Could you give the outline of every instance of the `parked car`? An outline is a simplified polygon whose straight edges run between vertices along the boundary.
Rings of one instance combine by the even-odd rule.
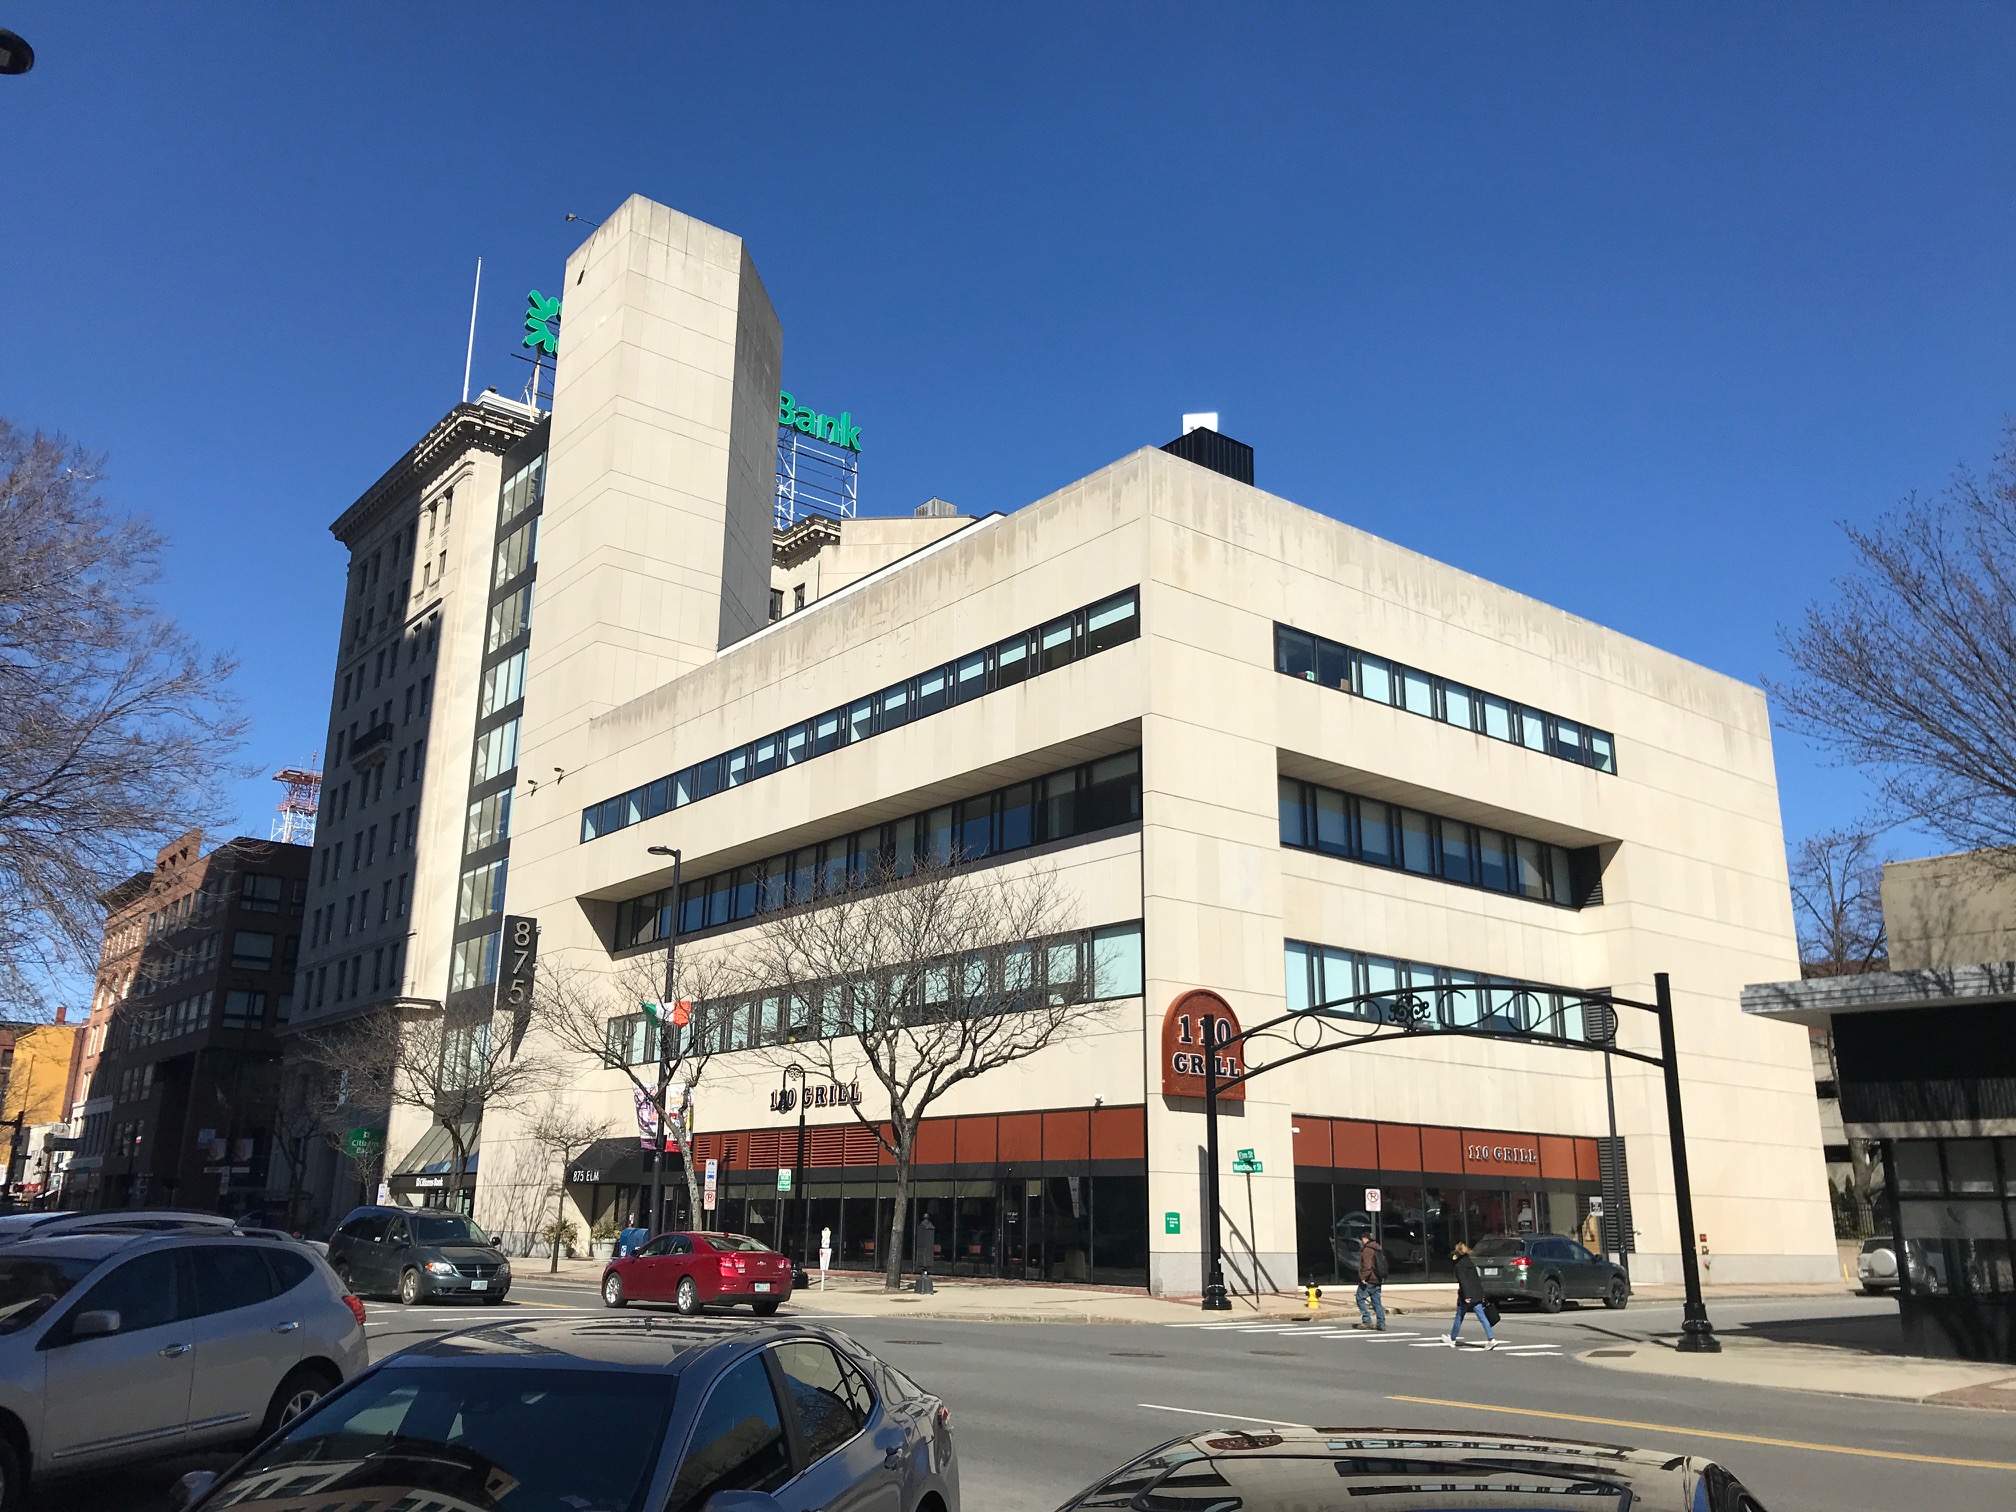
[[[1382,1512],[1458,1507],[1560,1508],[1627,1507],[1673,1512],[1763,1512],[1762,1507],[1726,1468],[1703,1458],[1564,1439],[1504,1437],[1495,1434],[1343,1427],[1250,1429],[1230,1426],[1167,1442],[1094,1484],[1059,1510],[1237,1507],[1244,1512],[1289,1512],[1375,1502]]]
[[[788,1323],[753,1326],[720,1320],[538,1319],[448,1335],[392,1354],[310,1410],[222,1476],[199,1471],[184,1479],[191,1509],[244,1505],[298,1505],[498,1506],[528,1512],[650,1508],[655,1512],[702,1512],[726,1492],[740,1512],[959,1510],[959,1487],[950,1413],[942,1402],[838,1332]]]
[[[328,1260],[338,1276],[358,1295],[395,1295],[408,1306],[433,1297],[473,1298],[489,1304],[502,1303],[513,1281],[509,1261],[476,1224],[462,1215],[439,1210],[371,1206],[354,1209],[337,1228],[328,1243]]]
[[[1631,1290],[1627,1271],[1564,1235],[1499,1235],[1479,1242],[1473,1254],[1487,1298],[1493,1301],[1527,1301],[1550,1313],[1558,1312],[1566,1300],[1599,1300],[1612,1309],[1627,1307]]]
[[[239,1231],[249,1236],[273,1239],[305,1245],[319,1254],[326,1256],[328,1252],[327,1242],[308,1239],[281,1229],[262,1226],[249,1226],[242,1223],[238,1225]]]
[[[1861,1289],[1866,1295],[1878,1295],[1898,1289],[1900,1281],[1895,1239],[1889,1236],[1876,1236],[1863,1241],[1857,1260],[1857,1274]]]
[[[50,1237],[80,1233],[114,1233],[200,1231],[229,1232],[235,1228],[234,1220],[217,1214],[165,1209],[161,1210],[112,1210],[96,1212],[66,1211],[10,1214],[0,1218],[0,1245],[31,1237]]]
[[[669,1233],[654,1237],[633,1255],[608,1261],[600,1284],[605,1305],[617,1309],[632,1301],[670,1302],[688,1316],[706,1305],[748,1303],[759,1316],[770,1316],[793,1294],[794,1274],[790,1260],[752,1237],[721,1233]]]
[[[89,1233],[22,1239],[0,1251],[0,1512],[14,1512],[26,1483],[152,1456],[256,1442],[365,1367],[364,1308],[311,1252],[219,1231],[171,1230],[148,1233]]]

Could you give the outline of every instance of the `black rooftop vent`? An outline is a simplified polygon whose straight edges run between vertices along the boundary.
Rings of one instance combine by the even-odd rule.
[[[1211,428],[1198,426],[1160,448],[1170,454],[1217,472],[1249,486],[1254,483],[1254,450],[1252,446],[1224,435]]]

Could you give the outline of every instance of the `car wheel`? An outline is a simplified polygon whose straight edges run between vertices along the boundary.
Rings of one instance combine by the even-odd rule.
[[[622,1279],[619,1274],[612,1273],[605,1278],[602,1288],[602,1295],[605,1306],[611,1308],[620,1308],[626,1306],[628,1300],[625,1293]]]
[[[774,1315],[778,1311],[780,1300],[767,1300],[753,1303],[752,1309],[756,1316],[766,1317]]]
[[[19,1455],[4,1435],[0,1435],[0,1512],[16,1512],[21,1507],[24,1489],[23,1472]]]
[[[289,1373],[275,1390],[263,1419],[262,1436],[269,1436],[292,1422],[340,1383],[328,1368],[318,1365],[304,1365]]]
[[[417,1270],[409,1268],[402,1273],[399,1290],[399,1300],[403,1305],[412,1306],[422,1301],[425,1295],[422,1280]]]
[[[699,1311],[700,1301],[696,1282],[690,1276],[682,1277],[678,1284],[676,1292],[676,1305],[679,1312],[685,1315],[693,1315]]]
[[[1611,1310],[1622,1310],[1627,1306],[1629,1293],[1627,1284],[1622,1277],[1613,1277],[1604,1295],[1604,1305]]]
[[[1540,1301],[1541,1310],[1551,1314],[1560,1312],[1563,1305],[1563,1291],[1558,1278],[1550,1278],[1545,1281]]]

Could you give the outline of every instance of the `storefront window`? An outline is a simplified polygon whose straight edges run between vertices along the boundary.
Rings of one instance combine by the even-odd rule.
[[[1146,1176],[1094,1176],[1089,1179],[1092,1192],[1092,1280],[1098,1284],[1147,1285],[1148,1188]]]

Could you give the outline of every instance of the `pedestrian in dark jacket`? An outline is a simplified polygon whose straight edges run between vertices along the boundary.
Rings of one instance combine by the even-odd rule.
[[[1486,1349],[1496,1348],[1486,1307],[1486,1300],[1481,1278],[1469,1247],[1459,1242],[1454,1251],[1458,1292],[1456,1312],[1449,1339],[1450,1347],[1456,1347],[1466,1313],[1474,1312],[1486,1335]]]
[[[1385,1331],[1387,1326],[1382,1296],[1383,1282],[1387,1268],[1382,1247],[1372,1238],[1368,1237],[1362,1241],[1359,1256],[1356,1302],[1362,1319],[1357,1328],[1375,1329],[1374,1317],[1376,1313],[1376,1331]]]

